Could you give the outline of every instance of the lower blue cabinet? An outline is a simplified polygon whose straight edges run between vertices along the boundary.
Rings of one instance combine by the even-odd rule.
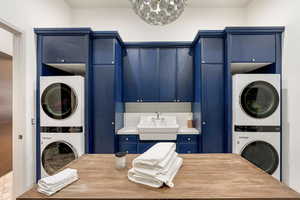
[[[126,152],[130,154],[141,154],[148,150],[149,149],[154,145],[159,142],[176,142],[176,152],[179,153],[187,154],[192,153],[200,153],[200,149],[199,144],[201,144],[199,140],[200,136],[198,135],[188,134],[184,134],[186,135],[178,135],[177,137],[177,141],[143,141],[139,140],[139,136],[137,135],[120,135],[118,136],[119,140],[119,151],[122,152]]]
[[[177,144],[177,153],[189,154],[192,153],[199,153],[198,148],[198,144],[186,144],[182,143],[184,144]]]
[[[137,144],[135,143],[129,144],[131,143],[120,143],[119,146],[119,151],[122,152],[127,152],[129,154],[136,154],[137,152]]]

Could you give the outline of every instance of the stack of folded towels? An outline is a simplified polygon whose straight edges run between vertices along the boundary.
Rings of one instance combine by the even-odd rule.
[[[182,158],[178,157],[178,155],[175,151],[176,147],[176,143],[163,142],[161,143],[157,143],[143,154],[142,154],[133,160],[133,168],[128,171],[128,176],[129,180],[133,181],[133,182],[142,184],[157,188],[163,186],[164,184],[170,187],[174,187],[173,179],[177,173],[181,166],[183,162]]]
[[[45,194],[49,196],[55,193],[63,188],[68,185],[72,183],[77,180],[79,179],[78,174],[76,169],[72,169],[68,168],[52,176],[50,176],[43,178],[38,181],[38,188],[37,190],[41,193]]]

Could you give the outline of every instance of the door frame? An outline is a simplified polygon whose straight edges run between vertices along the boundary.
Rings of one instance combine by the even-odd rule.
[[[0,28],[1,28],[13,34],[13,54],[12,83],[13,87],[12,100],[12,151],[13,159],[12,157],[13,180],[13,192],[12,197],[15,198],[26,190],[26,175],[24,165],[25,167],[26,153],[27,153],[25,148],[26,140],[26,104],[25,97],[26,93],[25,58],[25,36],[24,31],[10,23],[0,18]]]

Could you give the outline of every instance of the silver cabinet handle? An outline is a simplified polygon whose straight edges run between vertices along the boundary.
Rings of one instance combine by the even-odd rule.
[[[64,63],[66,61],[63,59],[61,59],[61,62]]]
[[[201,123],[204,125],[206,125],[206,122],[204,121]]]
[[[139,100],[136,101],[139,102]]]
[[[116,123],[112,122],[112,126],[113,125]]]
[[[188,138],[188,141],[191,141],[191,138]]]
[[[142,98],[140,101],[141,102],[143,102]]]
[[[130,139],[128,138],[124,139],[127,141]]]
[[[255,58],[252,58],[252,62],[255,62]]]
[[[114,64],[114,61],[110,62],[113,64]]]

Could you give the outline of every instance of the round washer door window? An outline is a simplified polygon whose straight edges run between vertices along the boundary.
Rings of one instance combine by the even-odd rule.
[[[44,91],[41,98],[42,107],[45,113],[50,117],[54,119],[63,119],[67,118],[72,115],[75,111],[77,106],[77,98],[72,88],[67,85],[63,83],[54,83],[47,87]]]
[[[274,147],[270,144],[262,141],[256,141],[247,145],[243,150],[241,154],[242,158],[243,157],[255,165],[269,174],[273,174],[277,168],[279,164],[279,157],[277,152]]]
[[[240,102],[243,109],[249,116],[256,118],[264,118],[268,117],[273,114],[276,110],[279,104],[279,97],[278,93],[274,87],[274,86],[267,82],[263,81],[256,81],[246,86],[248,87],[245,87],[241,95],[241,102]]]
[[[60,169],[65,166],[69,163],[77,158],[78,156],[76,152],[73,147],[69,144],[65,142],[59,141],[51,143],[43,150],[42,157],[42,165],[44,169],[47,173],[48,175],[52,175]]]

